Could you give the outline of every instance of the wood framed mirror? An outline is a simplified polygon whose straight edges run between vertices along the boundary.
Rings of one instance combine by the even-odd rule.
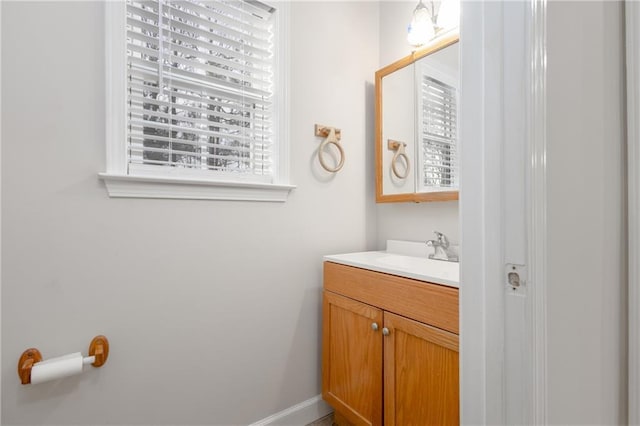
[[[458,139],[457,134],[459,94],[459,33],[453,33],[439,38],[428,45],[397,61],[377,71],[375,75],[376,189],[376,202],[418,202],[458,200]]]

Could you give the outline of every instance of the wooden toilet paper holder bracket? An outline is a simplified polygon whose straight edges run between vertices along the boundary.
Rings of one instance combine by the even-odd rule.
[[[18,374],[20,378],[23,385],[31,383],[31,370],[34,364],[38,362],[42,361],[42,356],[39,350],[35,348],[29,348],[23,352],[19,360],[18,365]]]
[[[23,385],[31,383],[31,372],[33,365],[43,360],[42,356],[39,350],[35,348],[29,348],[23,352],[18,362],[18,374]],[[109,343],[107,337],[100,335],[93,338],[90,344],[88,353],[89,357],[94,357],[94,361],[90,364],[96,367],[100,367],[106,363],[109,353]]]
[[[90,344],[88,352],[89,356],[95,356],[95,361],[91,364],[95,367],[100,367],[106,363],[109,353],[109,343],[106,337],[102,335],[100,335],[93,338]]]

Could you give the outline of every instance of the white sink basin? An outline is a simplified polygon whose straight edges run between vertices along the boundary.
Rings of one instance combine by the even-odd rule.
[[[459,288],[459,263],[428,259],[429,248],[423,243],[389,240],[387,244],[387,251],[359,252],[324,256],[324,260],[342,264],[419,280]]]

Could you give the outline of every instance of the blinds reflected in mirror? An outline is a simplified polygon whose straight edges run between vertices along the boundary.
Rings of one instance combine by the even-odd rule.
[[[423,166],[421,184],[426,187],[435,188],[458,188],[457,129],[457,93],[456,88],[423,73],[421,80],[421,118],[418,123],[420,139],[420,148]]]
[[[158,166],[248,176],[257,181],[268,181],[273,174],[273,158],[274,28],[273,9],[257,1],[177,1],[161,0],[149,1],[127,0],[127,72],[129,143],[128,147],[129,169],[139,172]]]

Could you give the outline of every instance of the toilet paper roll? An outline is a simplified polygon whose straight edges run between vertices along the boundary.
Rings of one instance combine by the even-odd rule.
[[[31,372],[31,384],[35,384],[70,376],[81,373],[83,368],[83,358],[82,353],[78,352],[39,362],[33,365]]]

